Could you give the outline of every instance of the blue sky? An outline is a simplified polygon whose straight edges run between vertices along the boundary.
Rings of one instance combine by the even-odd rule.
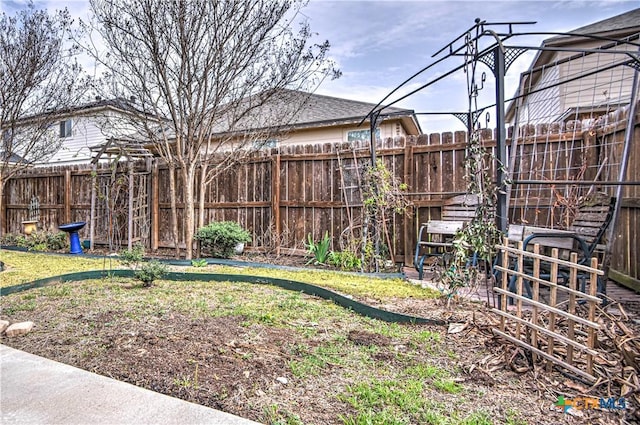
[[[450,1],[379,1],[311,0],[308,6],[303,10],[319,40],[329,39],[331,46],[331,56],[344,74],[340,79],[323,83],[317,93],[376,103],[395,87],[415,72],[433,62],[430,56],[473,25],[475,17],[491,22],[534,21],[538,24],[519,27],[523,32],[568,31],[639,7],[638,1],[614,1],[610,0],[588,1]],[[457,73],[397,104],[397,106],[413,109],[417,112],[465,111],[467,107],[466,76],[462,73]],[[448,115],[420,119],[424,133],[451,130],[464,130],[464,125]],[[506,81],[506,97],[513,95],[520,73],[528,68],[534,56],[534,51],[520,57],[509,70]],[[45,5],[50,9],[67,7],[75,17],[87,18],[88,2],[78,1],[50,0],[35,2],[38,7]],[[450,60],[424,74],[406,87],[404,93],[439,76],[462,63],[460,58]],[[481,67],[489,75],[480,100],[480,106],[494,103],[493,78],[487,68]],[[538,46],[546,36],[530,36],[511,41],[512,45]],[[21,0],[0,0],[0,8],[9,13],[27,3]]]

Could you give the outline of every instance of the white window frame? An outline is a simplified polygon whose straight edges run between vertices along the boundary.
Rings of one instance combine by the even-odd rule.
[[[62,138],[72,137],[72,121],[71,119],[68,119],[60,121],[59,126],[59,137]]]
[[[346,133],[346,142],[351,143],[358,141],[370,141],[370,129],[363,129],[361,130],[348,130]],[[381,140],[381,132],[379,126],[376,129],[376,140],[379,141]]]

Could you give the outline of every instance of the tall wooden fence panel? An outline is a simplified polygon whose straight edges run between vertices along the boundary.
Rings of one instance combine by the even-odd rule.
[[[358,232],[361,222],[363,199],[359,189],[363,167],[371,162],[368,143],[288,146],[261,152],[220,175],[206,188],[204,210],[205,222],[224,220],[236,221],[252,233],[251,249],[287,253],[303,253],[309,235],[317,242],[327,231],[332,240],[332,249],[340,249],[341,236],[350,231]],[[553,179],[596,181],[595,190],[613,192],[615,186],[597,184],[617,180],[621,144],[607,141],[623,139],[625,120],[590,133],[587,128],[542,126],[520,128],[515,154],[514,181],[547,180],[549,184],[514,184],[511,189],[509,217],[510,223],[561,227],[567,217],[567,206],[591,187],[554,183]],[[93,186],[96,206],[95,241],[104,243],[104,235],[113,234],[116,242],[127,242],[126,218],[128,189],[117,185],[127,180],[127,167],[122,165],[117,169],[98,167],[96,181],[90,167],[46,168],[29,170],[9,180],[5,190],[3,232],[21,233],[21,221],[28,219],[31,199],[37,197],[40,204],[39,228],[51,229],[64,222],[90,220]],[[406,194],[414,205],[407,216],[395,215],[384,239],[391,242],[396,261],[410,264],[419,226],[427,220],[440,218],[442,200],[467,191],[464,166],[466,150],[466,132],[449,133],[390,139],[377,143],[376,154],[400,181],[408,186]],[[147,196],[148,223],[134,226],[134,236],[153,249],[173,247],[168,167],[156,161],[153,167],[142,164],[136,166],[136,185],[146,185],[146,191],[135,189],[136,197]],[[640,218],[640,189],[637,184],[624,187],[612,261],[612,277],[633,284],[640,282]],[[639,181],[640,144],[633,143],[626,181]],[[177,206],[179,234],[184,234],[184,200],[180,174],[177,170],[178,202]],[[495,141],[489,129],[482,132],[483,143],[490,155],[494,153]],[[104,199],[117,196],[118,200],[111,208]],[[88,225],[81,233],[82,238],[89,238]],[[640,126],[635,127],[635,140],[640,139]],[[489,159],[490,172],[495,171],[495,163]]]

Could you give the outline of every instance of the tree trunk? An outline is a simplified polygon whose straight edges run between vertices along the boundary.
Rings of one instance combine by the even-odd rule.
[[[203,227],[207,224],[203,221],[205,216],[204,211],[206,191],[206,175],[208,168],[207,164],[202,164],[200,170],[200,175],[199,190],[200,188],[199,197],[199,205],[198,224],[198,228]]]
[[[198,223],[198,228],[204,227],[206,225],[205,220],[205,215],[204,210],[205,205],[206,189],[207,185],[205,184],[206,180],[206,175],[208,167],[207,164],[202,164],[200,170],[199,193],[199,200]],[[201,246],[198,242],[196,254],[198,258],[202,258]]]
[[[5,220],[4,199],[4,191],[5,181],[6,181],[1,175],[0,177],[0,239],[2,238],[7,229],[4,228],[5,224]]]
[[[179,235],[178,228],[177,205],[177,199],[175,175],[175,166],[170,163],[168,164],[170,191],[171,215],[172,234],[174,242],[175,250],[175,256],[178,260],[180,258],[180,254]]]
[[[195,211],[194,182],[195,184],[195,168],[192,164],[187,167],[183,167],[182,172],[184,183],[184,218],[185,250],[186,260],[191,260],[193,255],[193,239],[194,233]]]

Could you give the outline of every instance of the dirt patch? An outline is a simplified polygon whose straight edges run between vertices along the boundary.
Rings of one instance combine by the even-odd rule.
[[[391,343],[391,339],[386,336],[364,331],[353,330],[348,333],[348,339],[357,345],[366,346],[376,345],[377,346],[387,346]]]
[[[580,396],[577,385],[556,371],[547,374],[538,366],[515,372],[507,361],[513,355],[488,330],[493,317],[478,303],[462,303],[452,310],[435,300],[369,300],[392,311],[409,312],[429,317],[469,323],[465,331],[447,335],[445,327],[389,324],[356,316],[328,302],[263,285],[211,283],[176,284],[159,282],[153,289],[127,288],[128,282],[72,283],[1,297],[2,318],[12,321],[33,320],[37,328],[25,337],[1,340],[10,346],[149,389],[265,423],[342,424],[366,411],[367,407],[358,407],[358,387],[371,393],[365,397],[389,397],[371,403],[389,403],[411,391],[403,383],[417,381],[421,386],[421,405],[415,411],[389,410],[389,415],[401,417],[406,423],[423,424],[431,414],[441,423],[458,423],[466,420],[486,418],[493,423],[619,423],[624,418],[630,423],[636,420],[637,405],[630,403],[628,410],[616,414],[593,410],[578,418],[558,411],[553,405],[559,395]]]

